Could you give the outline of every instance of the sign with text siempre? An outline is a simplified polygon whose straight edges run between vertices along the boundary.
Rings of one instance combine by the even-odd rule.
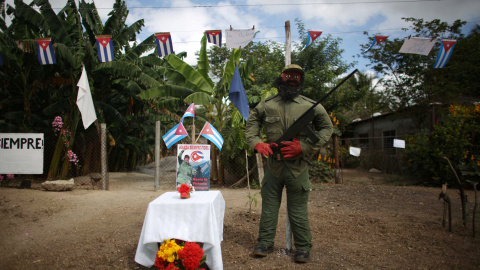
[[[186,180],[189,181],[191,176],[191,183],[195,189],[195,191],[209,191],[210,185],[210,145],[206,144],[178,144],[177,147],[177,186]],[[190,166],[184,166],[186,162]]]
[[[0,174],[43,174],[44,134],[42,133],[0,133]]]

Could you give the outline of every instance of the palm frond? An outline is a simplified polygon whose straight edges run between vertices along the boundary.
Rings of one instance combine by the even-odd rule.
[[[48,0],[35,0],[35,4],[40,7],[40,11],[43,16],[51,34],[53,39],[57,42],[69,45],[72,45],[73,43],[67,30],[66,24],[64,20],[60,20],[59,18],[52,8]]]
[[[164,86],[154,87],[146,90],[139,94],[138,96],[143,99],[157,98],[171,96],[169,97],[183,98],[194,93],[192,90],[181,86],[175,85],[162,85]]]
[[[125,61],[132,61],[136,59],[139,59],[142,54],[154,48],[155,48],[155,38],[153,34],[147,38],[139,44],[132,48],[122,59]],[[162,60],[157,57],[155,57],[156,59],[160,60]]]
[[[137,21],[130,26],[122,30],[121,33],[113,38],[114,45],[115,45],[121,48],[122,47],[128,44],[129,41],[131,41],[135,40],[136,34],[140,32],[142,27],[144,26],[144,20],[142,19]]]
[[[189,65],[173,54],[171,54],[166,57],[167,62],[170,66],[179,73],[185,78],[185,86],[192,89],[201,91],[213,94],[213,88],[203,76]]]

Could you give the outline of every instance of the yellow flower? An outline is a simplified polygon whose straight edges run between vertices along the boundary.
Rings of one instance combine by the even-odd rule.
[[[477,166],[480,166],[480,161],[477,161]]]
[[[474,156],[472,154],[471,159],[472,160],[474,160]]]
[[[321,155],[320,153],[317,159],[319,161],[321,161]]]

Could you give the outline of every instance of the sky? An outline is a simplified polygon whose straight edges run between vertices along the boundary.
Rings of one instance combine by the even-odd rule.
[[[159,32],[170,32],[175,53],[187,51],[186,63],[197,64],[195,52],[200,50],[200,41],[205,30],[213,30],[240,29],[254,28],[258,32],[253,41],[260,42],[270,40],[285,43],[285,22],[290,20],[292,44],[301,42],[295,20],[300,19],[307,30],[323,30],[321,38],[327,35],[343,39],[340,47],[344,50],[343,59],[348,63],[359,61],[355,67],[362,71],[368,71],[366,59],[356,57],[361,51],[360,45],[369,43],[368,37],[362,33],[366,30],[371,35],[377,34],[389,35],[391,39],[407,37],[401,28],[411,26],[400,18],[405,17],[421,18],[427,21],[437,19],[451,23],[458,19],[468,22],[463,30],[467,34],[476,24],[480,24],[480,0],[474,0],[229,0],[220,1],[211,0],[125,0],[130,13],[127,18],[127,25],[144,18],[145,26],[137,37],[140,42],[152,34]],[[95,4],[104,23],[113,6],[114,0],[96,0]],[[49,0],[53,8],[60,8],[65,5],[66,0]],[[5,1],[12,5],[13,0]],[[30,0],[23,1],[30,4]]]

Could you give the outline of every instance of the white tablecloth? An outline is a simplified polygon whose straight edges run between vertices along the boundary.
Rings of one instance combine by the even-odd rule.
[[[191,198],[187,199],[181,199],[179,193],[175,192],[166,192],[156,199],[149,203],[136,252],[135,261],[143,266],[150,267],[154,264],[155,257],[158,250],[158,243],[168,239],[174,238],[192,242],[200,242],[204,243],[203,249],[207,258],[206,262],[210,269],[223,269],[223,265],[221,251],[221,241],[223,241],[223,223],[225,208],[225,201],[220,191],[197,191],[192,194]]]

